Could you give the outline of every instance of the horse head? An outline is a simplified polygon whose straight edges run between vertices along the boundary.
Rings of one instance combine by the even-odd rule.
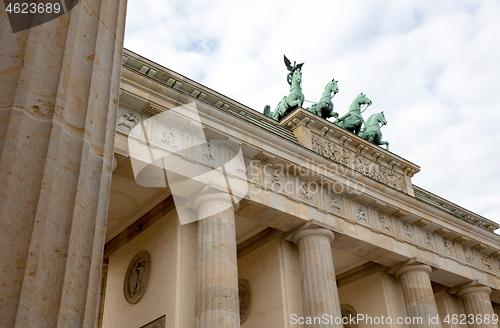
[[[366,125],[368,126],[377,125],[381,122],[382,126],[387,124],[387,121],[383,112],[379,112],[381,113],[376,113],[371,115],[366,121]]]
[[[333,93],[333,95],[337,94],[339,90],[338,88],[337,81],[333,79],[329,82],[325,88],[329,90],[330,94]]]
[[[377,118],[378,122],[382,124],[382,125],[386,125],[387,124],[387,120],[386,119],[383,111],[380,113],[378,113]]]
[[[296,68],[298,69],[295,69],[287,75],[287,80],[290,86],[291,84],[292,88],[295,81],[299,86],[301,82],[302,73],[300,68]]]
[[[353,101],[349,109],[349,112],[359,112],[360,110],[360,106],[363,104],[367,104],[365,105],[369,106],[373,103],[372,102],[364,93],[360,93]]]
[[[360,106],[362,104],[372,105],[372,101],[362,92],[356,97],[356,100]]]

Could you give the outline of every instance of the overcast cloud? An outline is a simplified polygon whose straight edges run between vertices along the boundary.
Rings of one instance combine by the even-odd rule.
[[[125,47],[261,112],[267,103],[273,108],[289,90],[286,80],[287,71],[283,62],[283,53],[293,61],[304,62],[302,87],[306,100],[318,101],[327,82],[334,78],[338,80],[339,92],[333,100],[336,111],[343,115],[357,94],[364,92],[374,102],[365,115],[383,111],[389,123],[382,130],[392,152],[420,166],[422,171],[412,178],[415,184],[474,212],[500,223],[500,175],[498,170],[500,157],[500,1],[413,1],[409,0],[325,1],[294,2],[290,1],[199,1],[129,0],[125,41]]]

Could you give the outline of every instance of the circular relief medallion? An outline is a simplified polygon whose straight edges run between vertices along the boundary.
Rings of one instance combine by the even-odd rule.
[[[251,302],[251,294],[250,285],[247,281],[243,279],[239,279],[238,281],[239,297],[239,302],[240,320],[240,324],[242,324],[248,316],[250,308]]]
[[[357,317],[357,313],[355,309],[351,306],[346,304],[340,305],[341,309],[341,313],[343,320],[343,322],[347,322],[348,323],[343,325],[344,328],[358,328],[358,323],[354,324],[351,322],[351,318],[355,318]],[[346,318],[348,319],[343,319]]]
[[[141,299],[145,292],[148,284],[149,275],[151,270],[151,259],[149,254],[145,251],[142,251],[135,255],[135,256],[130,263],[127,270],[124,283],[124,291],[125,297],[128,302],[132,304],[136,303]]]

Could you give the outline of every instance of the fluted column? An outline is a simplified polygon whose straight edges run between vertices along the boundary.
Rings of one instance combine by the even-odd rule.
[[[336,279],[331,248],[331,242],[334,238],[334,234],[330,231],[322,228],[310,228],[301,230],[293,236],[293,242],[298,245],[301,276],[301,281],[304,315],[304,317],[320,317],[326,314],[330,317],[341,319],[340,303],[336,283]],[[328,323],[306,324],[305,327],[332,327],[343,328],[342,324],[334,319]]]
[[[87,0],[78,2],[70,12],[41,25],[13,34],[5,11],[0,12],[0,272],[0,328],[38,327],[93,327],[96,321],[100,272],[102,263],[113,154],[121,65],[126,6],[126,0]]]
[[[476,285],[474,286],[465,286],[457,291],[456,294],[460,298],[464,308],[465,313],[467,316],[468,326],[471,328],[498,328],[498,324],[492,323],[492,316],[494,312],[489,296],[491,292],[491,288],[480,285]]]
[[[240,327],[237,258],[234,209],[230,203],[227,194],[215,193],[200,196],[194,202],[199,214],[198,229],[198,280],[196,288],[196,298],[195,311],[197,328],[233,328]]]
[[[396,277],[400,278],[402,282],[405,302],[407,311],[407,316],[411,318],[422,318],[421,322],[414,320],[409,325],[410,328],[426,328],[431,327],[435,328],[442,327],[439,319],[436,323],[429,320],[430,318],[434,318],[438,315],[438,311],[431,284],[429,275],[432,270],[430,266],[419,264],[409,264],[398,269],[395,273]]]

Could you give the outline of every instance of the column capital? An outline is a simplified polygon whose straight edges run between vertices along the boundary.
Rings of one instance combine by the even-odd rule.
[[[428,274],[432,273],[432,268],[428,265],[416,263],[411,263],[413,264],[407,264],[402,266],[396,270],[394,274],[398,278],[406,274],[418,272],[424,272]]]
[[[491,292],[492,291],[490,287],[481,284],[477,282],[471,282],[458,286],[449,291],[452,293],[455,293],[457,297],[462,298],[471,294],[484,294],[488,296],[488,298]]]
[[[207,193],[199,195],[193,202],[193,208],[198,211],[202,205],[204,205],[208,203],[222,203],[229,207],[233,207],[233,204],[231,200],[231,196],[227,193],[221,192],[214,192],[212,193]],[[235,205],[235,211],[238,207],[238,203],[236,204]]]
[[[298,244],[302,240],[308,238],[317,237],[321,237],[326,238],[331,242],[329,243],[333,242],[334,238],[335,237],[333,232],[327,229],[319,227],[309,227],[300,230],[293,234],[292,239],[293,243]]]

